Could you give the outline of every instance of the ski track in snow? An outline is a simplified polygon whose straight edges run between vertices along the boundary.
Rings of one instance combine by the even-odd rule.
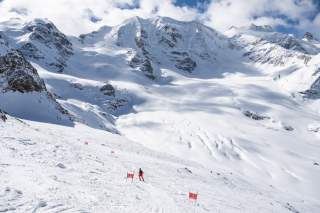
[[[80,125],[69,129],[73,131],[60,131],[67,127],[45,125],[33,122],[30,126],[14,119],[10,118],[10,120],[1,126],[6,125],[6,131],[1,131],[0,136],[2,140],[0,171],[1,177],[0,212],[125,212],[194,212],[194,208],[199,212],[262,212],[283,211],[287,208],[298,209],[302,212],[312,212],[319,207],[316,203],[305,203],[292,195],[278,194],[279,191],[268,186],[261,185],[259,189],[236,174],[221,170],[210,173],[208,169],[198,164],[188,160],[183,161],[173,156],[152,151],[124,138]],[[136,179],[132,182],[125,179],[126,171],[137,171],[139,165],[146,171],[146,183],[140,182]],[[187,199],[188,191],[195,191],[199,192],[200,199],[196,207]],[[247,205],[248,201],[255,205]],[[84,142],[88,140],[88,146]],[[18,136],[23,133],[23,137]]]

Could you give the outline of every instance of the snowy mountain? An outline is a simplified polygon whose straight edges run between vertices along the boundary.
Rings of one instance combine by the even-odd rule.
[[[272,67],[264,66],[263,69],[268,70],[267,72],[272,75],[275,81],[279,81],[283,85],[284,89],[289,90],[294,93],[299,92],[311,91],[315,82],[316,83],[319,76],[318,72],[320,60],[318,55],[320,51],[320,43],[314,39],[312,34],[307,33],[303,39],[296,38],[292,35],[283,34],[273,31],[270,26],[263,26],[261,27],[253,25],[248,28],[237,28],[233,27],[226,32],[226,35],[231,38],[233,44],[244,52],[244,56],[248,57],[250,61],[262,64],[272,65]]]
[[[0,99],[2,108],[22,118],[31,119],[39,118],[54,122],[63,123],[71,123],[71,118],[66,110],[62,108],[60,104],[55,100],[52,94],[48,92],[43,80],[39,76],[36,69],[28,62],[20,51],[15,49],[7,51],[9,52],[0,58],[0,70],[1,94]],[[22,111],[22,107],[28,109]]]
[[[136,17],[126,21],[121,25],[111,28],[104,27],[96,32],[86,35],[81,35],[81,41],[84,46],[88,45],[101,46],[109,45],[116,46],[123,49],[127,49],[127,59],[130,67],[145,74],[148,78],[155,79],[161,77],[161,68],[172,69],[177,69],[182,72],[189,73],[193,73],[202,69],[205,67],[212,66],[217,63],[217,55],[222,48],[226,48],[230,42],[217,32],[197,22],[180,22],[167,18],[160,17],[146,20]]]
[[[223,34],[197,22],[182,22],[163,17],[145,19],[134,17],[115,27],[105,26],[94,32],[77,37],[64,35],[50,20],[36,20],[29,22],[19,19],[13,19],[0,23],[0,132],[2,156],[0,163],[1,182],[0,211],[17,212],[195,212],[318,212],[320,208],[319,168],[320,158],[319,142],[320,136],[320,42],[309,32],[302,39],[275,31],[269,26],[233,27]],[[132,183],[124,178],[129,171],[136,172],[140,166],[145,172],[146,183],[142,183],[135,179]],[[193,205],[187,198],[189,191],[199,193],[198,205]]]

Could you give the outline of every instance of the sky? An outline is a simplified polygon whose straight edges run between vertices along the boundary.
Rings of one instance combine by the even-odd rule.
[[[15,18],[19,17],[24,19],[31,20],[35,18],[46,18],[53,22],[63,32],[70,35],[77,35],[93,31],[104,25],[114,26],[131,17],[135,16],[139,16],[143,18],[148,18],[156,16],[165,16],[184,21],[189,21],[196,20],[223,33],[232,26],[248,26],[252,24],[261,25],[269,25],[282,32],[291,33],[301,36],[307,31],[312,32],[316,37],[320,38],[320,0],[45,0],[0,0],[0,21],[4,21],[10,18]]]

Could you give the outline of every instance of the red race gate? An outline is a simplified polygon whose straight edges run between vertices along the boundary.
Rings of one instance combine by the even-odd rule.
[[[127,179],[131,179],[133,183],[134,176],[134,173],[132,172],[127,172]]]
[[[196,193],[189,192],[189,199],[192,200],[196,201],[198,197],[198,194]]]

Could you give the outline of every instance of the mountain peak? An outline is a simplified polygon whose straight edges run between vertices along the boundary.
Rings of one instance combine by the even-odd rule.
[[[312,40],[314,40],[314,37],[312,33],[308,32],[305,33],[303,38],[304,38],[309,41]]]
[[[255,31],[270,32],[274,31],[274,29],[269,25],[259,25],[251,24],[249,28],[251,30]]]

